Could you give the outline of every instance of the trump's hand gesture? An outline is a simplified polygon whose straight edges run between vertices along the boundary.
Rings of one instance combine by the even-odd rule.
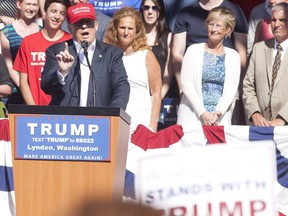
[[[61,51],[58,55],[57,53],[56,58],[58,63],[59,71],[60,71],[62,75],[66,75],[68,73],[74,62],[74,58],[69,52],[68,48],[68,44],[69,43],[65,42],[64,49],[64,51]]]

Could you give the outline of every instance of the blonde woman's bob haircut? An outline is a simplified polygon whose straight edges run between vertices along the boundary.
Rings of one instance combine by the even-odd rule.
[[[221,20],[224,24],[226,28],[226,29],[230,29],[229,33],[227,33],[226,37],[230,37],[232,32],[234,31],[236,20],[236,18],[233,12],[229,9],[225,7],[220,7],[222,6],[214,8],[211,10],[210,10],[205,22],[206,27],[208,27],[208,24],[212,21],[216,21]]]

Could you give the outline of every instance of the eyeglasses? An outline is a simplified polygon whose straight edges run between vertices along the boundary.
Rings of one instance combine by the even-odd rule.
[[[158,6],[154,6],[144,5],[143,4],[142,8],[145,12],[146,11],[150,10],[151,7],[153,11],[158,11],[159,9],[159,7]]]
[[[220,30],[225,28],[223,25],[210,23],[207,25],[208,29],[213,29],[215,26],[215,29]]]

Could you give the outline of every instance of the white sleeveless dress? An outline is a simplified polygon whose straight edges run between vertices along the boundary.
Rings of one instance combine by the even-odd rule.
[[[130,85],[130,93],[129,100],[127,105],[126,112],[131,116],[130,135],[133,133],[138,125],[141,124],[148,126],[150,122],[151,110],[152,104],[148,79],[148,72],[146,66],[146,55],[149,50],[144,50],[142,51],[138,51],[131,55],[123,56],[123,60],[126,71],[128,77],[128,81]]]

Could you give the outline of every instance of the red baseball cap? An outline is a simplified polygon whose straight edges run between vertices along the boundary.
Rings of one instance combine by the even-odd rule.
[[[73,24],[77,22],[82,19],[89,19],[96,20],[96,13],[94,7],[89,3],[79,3],[75,5],[69,7],[67,11],[67,21],[72,24]]]

